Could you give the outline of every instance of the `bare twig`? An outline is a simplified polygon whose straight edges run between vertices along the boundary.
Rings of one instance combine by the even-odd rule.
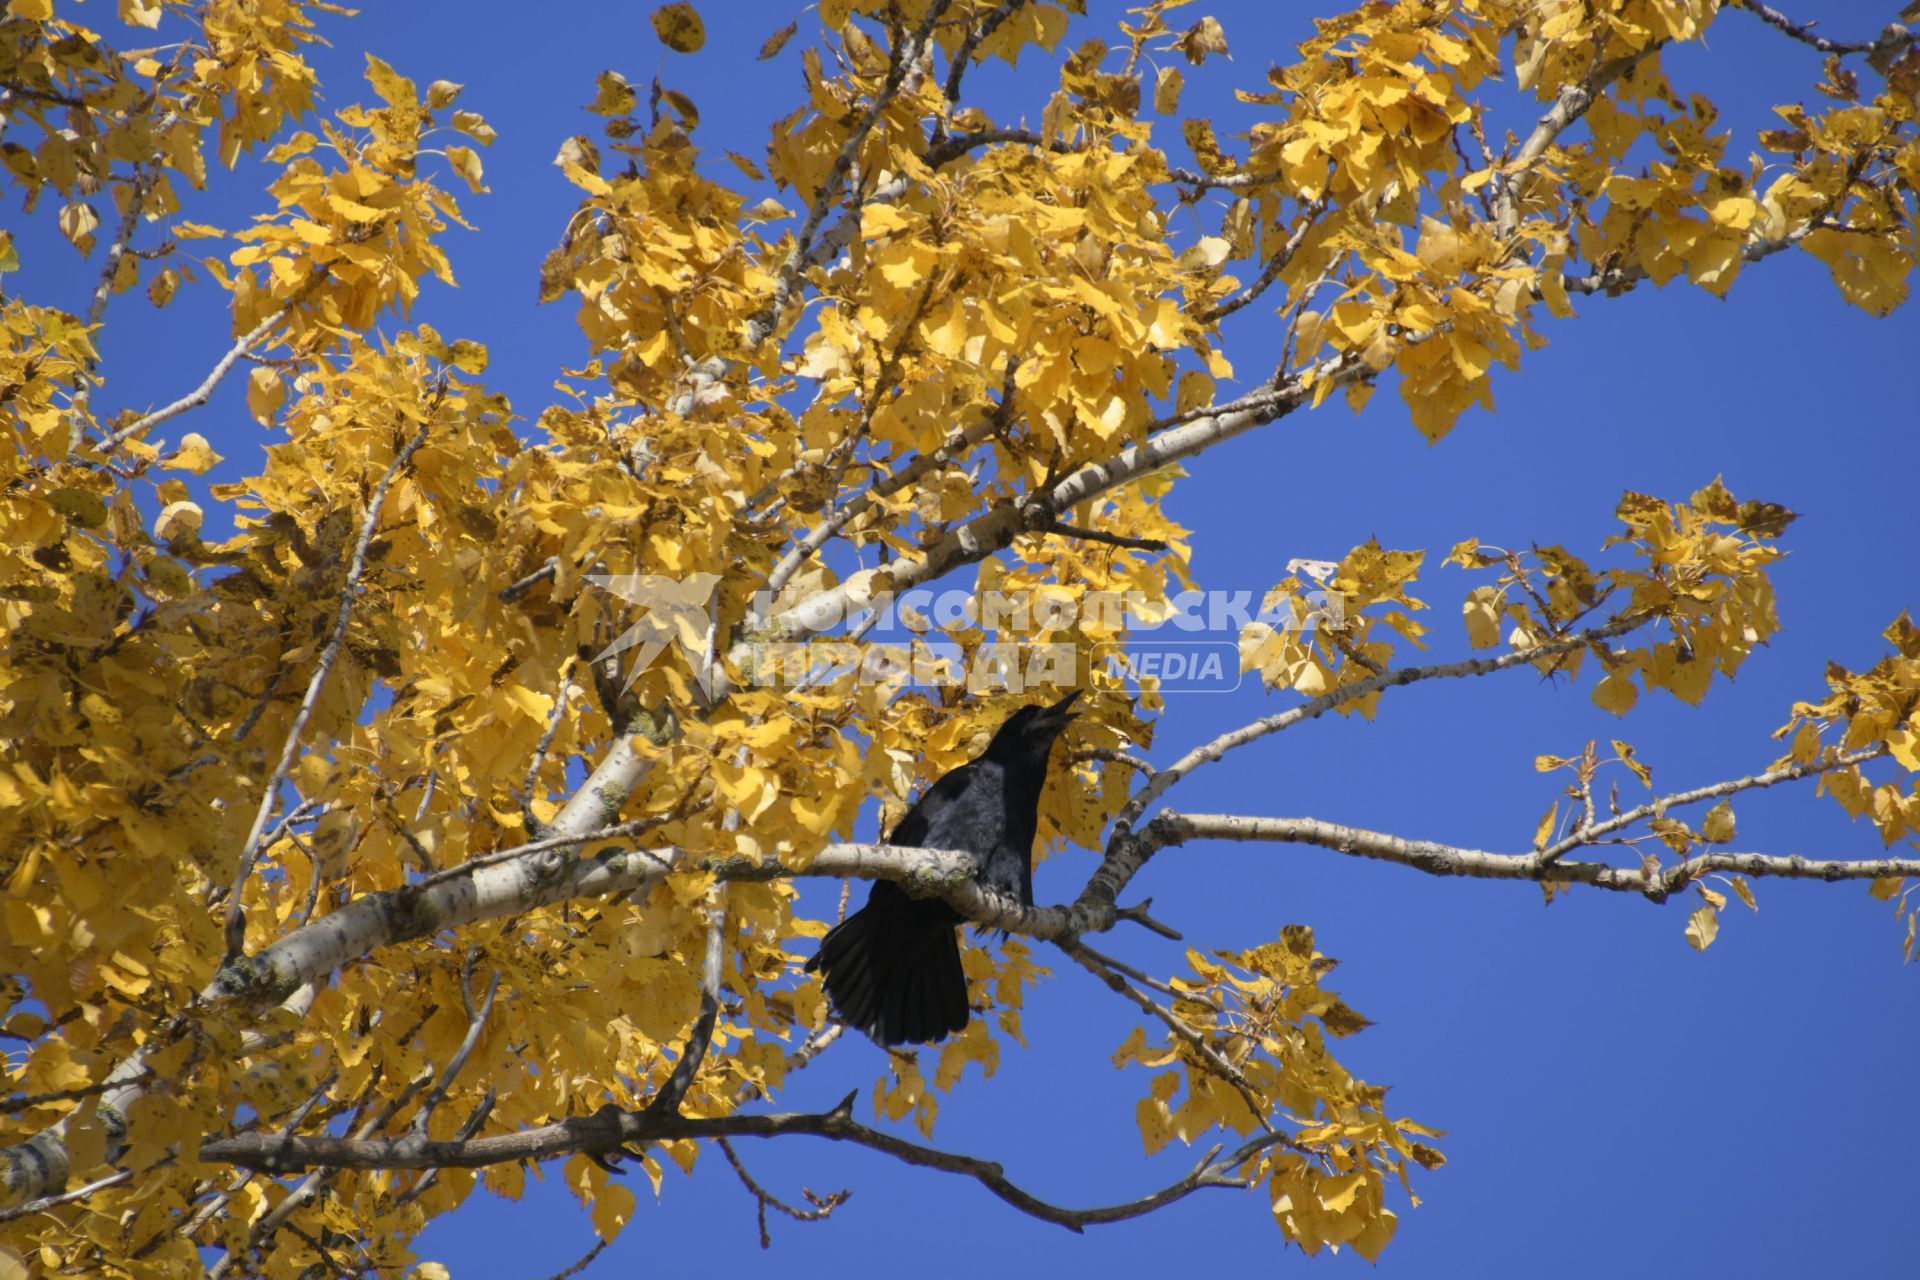
[[[1197,1056],[1202,1067],[1218,1077],[1235,1090],[1253,1118],[1270,1134],[1277,1133],[1268,1118],[1268,1110],[1242,1071],[1215,1046],[1204,1032],[1187,1024],[1171,1011],[1133,986],[1122,973],[1106,962],[1105,958],[1072,940],[1056,942],[1064,952],[1111,989],[1160,1021]]]
[[[1496,233],[1503,242],[1514,234],[1519,221],[1519,182],[1563,132],[1584,115],[1604,89],[1661,48],[1664,42],[1656,42],[1635,53],[1598,63],[1586,78],[1563,87],[1547,112],[1542,115],[1514,158],[1502,166],[1494,199]]]
[[[1052,519],[1045,524],[1044,531],[1071,539],[1098,543],[1118,548],[1158,553],[1168,551],[1168,544],[1162,540],[1134,537],[1073,525],[1058,519]]]
[[[258,1250],[289,1222],[295,1212],[322,1194],[340,1174],[341,1169],[320,1167],[315,1169],[254,1224],[242,1249],[226,1253],[210,1271],[210,1280],[222,1280],[242,1252],[251,1254]],[[400,1093],[372,1113],[356,1128],[350,1141],[377,1141],[370,1136],[382,1128],[424,1088],[431,1078],[431,1073],[422,1073],[414,1078]],[[284,1133],[279,1135],[251,1134],[244,1137],[261,1139],[269,1143],[299,1142],[301,1138]]]
[[[300,750],[301,740],[326,682],[344,646],[360,582],[367,569],[368,552],[378,526],[380,512],[390,486],[428,438],[434,416],[430,411],[426,421],[393,459],[369,499],[337,607],[333,627],[283,745],[278,763],[266,782],[248,839],[243,848],[228,902],[226,923],[230,949],[242,909],[244,886],[263,847],[262,838],[283,784]],[[436,391],[433,402],[437,406],[441,392]]]
[[[1211,324],[1243,308],[1252,302],[1271,286],[1291,261],[1327,206],[1327,199],[1323,196],[1309,204],[1303,212],[1299,223],[1279,250],[1269,258],[1260,275],[1254,282],[1197,317],[1200,323]]]
[[[788,585],[797,571],[832,538],[879,501],[918,481],[927,472],[950,465],[984,440],[1007,429],[1014,403],[1013,384],[1019,361],[1010,359],[1004,375],[1002,399],[992,412],[966,428],[953,432],[940,448],[916,456],[908,464],[837,507],[785,555],[770,574],[763,598],[771,600]],[[778,493],[778,479],[749,501],[749,511]]]
[[[497,1094],[494,1088],[489,1087],[474,1110],[462,1124],[454,1137],[456,1141],[466,1141],[475,1136],[484,1125],[497,1101]],[[396,1197],[395,1207],[403,1206],[425,1194],[437,1181],[440,1170],[430,1170],[411,1187]]]
[[[1189,186],[1201,191],[1212,189],[1242,191],[1256,187],[1285,181],[1288,177],[1284,172],[1242,173],[1215,176],[1180,167],[1169,167],[1166,181],[1183,186]]]
[[[784,1202],[761,1186],[749,1173],[728,1139],[723,1137],[716,1140],[723,1154],[744,1186],[756,1200],[760,1243],[763,1249],[771,1248],[771,1238],[767,1227],[766,1212],[770,1207],[796,1221],[811,1222],[825,1220],[841,1204],[850,1198],[851,1191],[843,1190],[820,1198],[809,1190],[804,1192],[815,1208],[803,1210]]]
[[[562,665],[553,709],[535,751],[523,783],[524,803],[530,806],[535,797],[541,771],[560,727],[573,686],[569,676],[578,655],[569,655]]]
[[[1025,4],[1027,0],[1002,0],[999,4],[975,25],[971,26],[954,53],[944,88],[945,96],[950,104],[959,102],[962,80],[980,43],[989,37],[1016,11]]]
[[[122,1170],[72,1190],[55,1195],[42,1197],[8,1209],[0,1210],[0,1223],[4,1223],[52,1209],[59,1206],[83,1200],[101,1191],[127,1182],[135,1175],[133,1170]]]
[[[512,603],[518,600],[536,585],[544,581],[551,580],[557,572],[560,558],[554,556],[548,558],[540,567],[498,592],[498,598],[504,603]]]
[[[1148,913],[1153,899],[1147,898],[1138,903],[1126,906],[1116,906],[1112,912],[1116,921],[1124,920],[1138,925],[1168,940],[1177,942],[1184,941],[1184,935],[1177,930],[1159,921]]]
[[[1646,268],[1636,265],[1600,268],[1582,275],[1569,274],[1563,277],[1563,284],[1568,293],[1617,295],[1628,291],[1649,278]],[[1740,254],[1744,262],[1754,263],[1794,247],[1813,231],[1826,225],[1822,218],[1816,217],[1774,239],[1755,240],[1744,246]],[[1532,291],[1538,295],[1537,284]]]
[[[1620,867],[1604,863],[1561,859],[1547,863],[1536,854],[1503,854],[1365,830],[1312,819],[1265,818],[1236,815],[1163,813],[1157,821],[1171,845],[1198,838],[1306,844],[1354,856],[1396,863],[1434,875],[1588,885],[1602,889],[1639,894],[1659,902],[1703,875],[1719,870],[1756,877],[1834,881],[1920,876],[1920,858],[1810,859],[1799,856],[1740,852],[1709,852],[1688,857],[1663,868],[1651,863]]]
[[[87,314],[87,325],[96,327],[103,320],[120,263],[129,251],[131,241],[155,178],[143,165],[136,164],[128,190],[128,199],[114,238],[108,249],[104,266],[92,296]]]
[[[970,1177],[1021,1213],[1074,1230],[1139,1217],[1210,1186],[1243,1189],[1250,1184],[1238,1171],[1262,1151],[1291,1140],[1284,1134],[1261,1134],[1223,1156],[1215,1146],[1183,1177],[1153,1193],[1120,1204],[1090,1209],[1064,1208],[1043,1200],[1010,1181],[997,1163],[910,1142],[852,1120],[853,1093],[830,1112],[738,1115],[708,1118],[608,1109],[545,1126],[459,1143],[429,1142],[412,1136],[396,1139],[339,1138],[315,1135],[282,1139],[267,1135],[246,1135],[202,1144],[202,1160],[277,1171],[305,1168],[376,1169],[477,1168],[515,1160],[546,1159],[583,1151],[614,1159],[647,1142],[809,1135],[861,1146],[912,1164]]]
[[[200,385],[183,397],[132,422],[107,437],[104,443],[109,454],[124,442],[161,423],[206,403],[234,366],[263,338],[292,313],[323,277],[317,277],[237,340],[219,360]]]
[[[50,1091],[0,1100],[0,1114],[11,1114],[45,1104],[80,1100],[100,1094],[112,1086],[106,1082],[99,1082],[85,1087]],[[152,1072],[147,1072],[140,1079],[152,1079]]]
[[[942,167],[969,151],[988,146],[1011,144],[1041,147],[1058,154],[1073,154],[1080,149],[1060,140],[1045,141],[1038,133],[1023,128],[989,128],[945,137],[929,145],[924,161],[932,168]]]
[[[1625,614],[1605,624],[1558,639],[1495,657],[1392,670],[1362,678],[1287,710],[1232,730],[1194,749],[1158,773],[1117,815],[1116,824],[1130,829],[1150,805],[1197,768],[1220,760],[1226,753],[1378,691],[1431,679],[1477,676],[1524,665],[1567,653],[1651,623],[1659,616],[1652,613]]]
[[[582,1257],[569,1266],[551,1276],[548,1280],[568,1280],[584,1272],[613,1241],[609,1239],[601,1239],[596,1242]]]
[[[411,887],[417,890],[429,889],[451,880],[466,878],[478,871],[520,859],[606,840],[622,839],[650,831],[673,819],[674,814],[660,814],[613,825],[578,835],[557,835],[525,843],[453,865],[423,878]],[[642,857],[652,857],[647,851],[635,851]],[[660,864],[663,868],[669,864],[663,859]]]
[[[1573,833],[1539,851],[1535,856],[1542,863],[1551,863],[1572,850],[1592,844],[1613,833],[1677,808],[1750,790],[1761,789],[1854,765],[1888,755],[1891,748],[1883,744],[1878,746],[1837,752],[1827,759],[1795,764],[1668,795],[1626,811],[1604,821],[1594,822],[1591,817]],[[1590,797],[1587,812],[1591,815]]]
[[[245,1171],[231,1180],[226,1188],[217,1194],[179,1226],[177,1235],[191,1242],[200,1229],[222,1212],[230,1201],[256,1174],[252,1171]],[[281,1134],[292,1134],[327,1096],[337,1079],[337,1072],[330,1072],[282,1125]],[[135,1258],[147,1256],[175,1232],[163,1229],[147,1240],[134,1254]]]
[[[708,926],[701,982],[701,1002],[698,1016],[673,1072],[648,1105],[648,1115],[675,1116],[708,1051],[718,1014],[724,937],[726,921],[726,885],[720,884],[712,890],[708,908]]]
[[[822,1028],[809,1034],[797,1048],[785,1057],[784,1076],[790,1076],[808,1065],[822,1052],[842,1036],[846,1025],[838,1021],[830,1021]],[[734,1100],[737,1107],[759,1098],[771,1097],[767,1089],[757,1082],[747,1079],[736,1092]]]
[[[815,193],[790,253],[777,271],[773,293],[765,307],[747,322],[747,346],[757,346],[771,336],[788,301],[799,284],[802,271],[808,261],[812,244],[827,213],[834,204],[874,126],[900,90],[908,69],[917,64],[935,26],[950,6],[952,0],[933,0],[905,47],[895,49],[890,69],[878,92],[849,133],[824,181]]]
[[[1112,748],[1090,747],[1075,752],[1070,759],[1074,764],[1096,761],[1122,764],[1137,771],[1144,777],[1151,778],[1157,773],[1156,768],[1145,759]]]
[[[1870,52],[1875,47],[1873,42],[1851,42],[1830,40],[1816,34],[1812,29],[1815,23],[1796,24],[1782,13],[1757,0],[1733,0],[1731,7],[1749,11],[1764,22],[1782,31],[1791,37],[1824,53],[1839,56]]]
[[[463,999],[467,1001],[470,1021],[467,1031],[455,1053],[450,1057],[439,1079],[424,1098],[412,1124],[413,1132],[425,1134],[433,1112],[444,1099],[454,1080],[465,1065],[479,1041],[486,1022],[492,1010],[501,978],[497,970],[491,977],[484,997],[477,1009],[472,1007],[469,980],[473,954],[470,950],[461,978]]]

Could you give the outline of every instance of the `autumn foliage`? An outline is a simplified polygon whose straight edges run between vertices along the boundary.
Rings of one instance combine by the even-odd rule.
[[[991,1183],[981,1167],[927,1146],[943,1096],[1020,1049],[1022,991],[1079,963],[1141,1027],[1086,1051],[1140,1074],[1140,1135],[1149,1153],[1176,1139],[1223,1152],[1131,1216],[1216,1185],[1263,1188],[1258,1208],[1307,1251],[1385,1247],[1401,1185],[1444,1163],[1432,1135],[1336,1058],[1367,1021],[1325,986],[1311,931],[1274,921],[1274,942],[1210,951],[1203,921],[1183,972],[1157,978],[1086,940],[1154,921],[1129,905],[1146,863],[1201,838],[1316,843],[1428,870],[1693,898],[1694,944],[1767,875],[1859,879],[1898,899],[1920,866],[1734,854],[1732,795],[1804,779],[1868,820],[1890,847],[1920,829],[1920,633],[1902,617],[1879,663],[1783,709],[1779,758],[1751,777],[1664,796],[1627,741],[1539,764],[1568,780],[1531,848],[1489,855],[1305,822],[1177,813],[1161,799],[1196,768],[1327,712],[1372,716],[1410,681],[1520,668],[1582,682],[1609,712],[1659,691],[1696,703],[1777,628],[1770,572],[1793,514],[1705,483],[1697,493],[1625,496],[1605,547],[1358,549],[1318,577],[1275,565],[1270,609],[1295,621],[1330,589],[1345,603],[1340,630],[1253,623],[1235,638],[1281,709],[1156,771],[1142,766],[1157,725],[1178,723],[1152,685],[1128,686],[1086,659],[1135,636],[1127,615],[1088,609],[994,627],[939,624],[944,652],[961,663],[998,640],[1067,644],[1095,688],[1041,831],[1088,870],[1074,901],[1027,909],[960,880],[936,854],[853,843],[877,799],[882,830],[929,779],[962,763],[1018,702],[833,672],[770,681],[775,651],[816,637],[849,639],[868,605],[919,587],[955,586],[1077,604],[1130,592],[1149,614],[1188,586],[1185,535],[1161,500],[1213,444],[1292,415],[1361,405],[1382,382],[1437,441],[1557,324],[1641,287],[1697,287],[1722,296],[1770,257],[1812,254],[1843,298],[1876,316],[1905,303],[1918,243],[1920,49],[1898,26],[1851,44],[1812,36],[1772,11],[1732,15],[1710,0],[1407,0],[1320,21],[1298,49],[1227,50],[1228,32],[1167,0],[1125,12],[1070,0],[833,0],[809,8],[762,53],[799,92],[764,141],[707,137],[686,86],[610,72],[580,88],[597,132],[564,140],[578,208],[556,211],[540,302],[573,309],[590,350],[548,403],[515,405],[486,385],[488,350],[512,319],[445,335],[408,318],[426,280],[453,282],[461,227],[484,240],[485,155],[495,125],[367,56],[367,103],[320,115],[306,51],[379,31],[318,0],[11,0],[0,20],[0,143],[19,217],[54,220],[97,282],[84,315],[8,294],[0,306],[0,1275],[435,1274],[408,1243],[482,1186],[513,1196],[530,1158],[554,1158],[609,1240],[635,1211],[611,1167],[717,1172],[709,1146],[733,1133],[827,1132]],[[787,1073],[805,1066],[838,1034],[798,965],[820,936],[807,876],[902,879],[1011,934],[966,946],[977,1010],[967,1032],[903,1058],[853,1115],[782,1116]],[[1781,88],[1778,123],[1752,138],[1716,125],[1716,106],[1663,71],[1669,47],[1765,18],[1825,79]],[[224,291],[229,334],[181,333],[178,400],[117,400],[111,312]],[[635,610],[596,579],[714,584],[631,683],[605,656]],[[206,483],[218,458],[192,415],[229,379],[269,442],[236,483]],[[274,170],[258,216],[215,228],[182,219],[179,200],[250,155]],[[1181,110],[1186,78],[1220,77],[1260,113],[1232,136]],[[987,58],[1051,68],[1038,101],[975,100],[965,75]],[[652,15],[668,49],[693,50],[716,35],[683,3]],[[1495,77],[1536,101],[1522,114],[1487,105]],[[1431,637],[1467,649],[1458,662],[1416,665]],[[1170,216],[1205,195],[1204,234]]]

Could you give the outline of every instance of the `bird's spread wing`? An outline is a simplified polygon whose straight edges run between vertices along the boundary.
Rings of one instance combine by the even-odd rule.
[[[923,847],[932,820],[965,793],[976,768],[975,763],[968,763],[945,774],[928,789],[887,836],[886,843],[906,847]]]

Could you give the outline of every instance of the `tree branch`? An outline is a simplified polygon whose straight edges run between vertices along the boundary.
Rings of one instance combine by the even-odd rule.
[[[825,1220],[841,1204],[851,1197],[848,1189],[817,1198],[810,1190],[803,1192],[815,1207],[809,1210],[802,1210],[776,1197],[757,1182],[745,1167],[729,1139],[722,1137],[715,1140],[741,1183],[756,1200],[760,1242],[763,1249],[771,1248],[771,1238],[767,1227],[766,1212],[769,1207],[798,1222],[813,1222]]]
[[[1015,12],[1025,4],[1028,0],[1003,0],[979,22],[971,27],[954,53],[943,91],[950,105],[960,100],[962,79],[979,44],[987,38]]]
[[[301,739],[317,705],[321,693],[344,646],[360,581],[367,569],[367,559],[387,493],[393,483],[427,439],[445,385],[434,393],[426,421],[394,458],[372,493],[356,542],[330,634],[287,735],[278,762],[266,782],[247,841],[243,847],[227,905],[226,928],[229,957],[240,953],[243,946],[242,912],[244,888],[262,848],[262,839],[284,782],[301,748]]]
[[[1793,38],[1824,53],[1837,56],[1870,52],[1875,48],[1874,42],[1849,42],[1829,40],[1812,32],[1814,23],[1796,24],[1782,13],[1757,0],[1731,0],[1730,7],[1744,10]]]
[[[136,420],[108,436],[104,442],[105,451],[109,454],[123,443],[160,423],[205,404],[233,367],[280,322],[287,318],[324,277],[322,273],[309,282],[266,318],[237,340],[219,360],[200,385],[183,397]]]
[[[1710,852],[1687,857],[1664,868],[1649,863],[1627,869],[1599,862],[1540,859],[1539,854],[1504,854],[1387,834],[1317,820],[1163,812],[1156,820],[1170,845],[1200,839],[1308,844],[1349,855],[1396,863],[1435,875],[1582,885],[1642,895],[1659,902],[1706,873],[1722,871],[1761,877],[1834,881],[1920,876],[1920,859],[1819,860],[1797,856],[1739,852]]]
[[[1657,613],[1625,614],[1602,625],[1556,640],[1494,657],[1391,670],[1362,678],[1272,716],[1268,716],[1221,735],[1189,752],[1162,770],[1116,815],[1116,824],[1123,829],[1130,828],[1150,806],[1175,785],[1202,765],[1215,763],[1228,752],[1381,690],[1427,680],[1478,676],[1523,665],[1567,653],[1622,634],[1656,620]]]
[[[458,1142],[430,1142],[411,1135],[396,1140],[250,1134],[203,1143],[200,1159],[279,1173],[294,1170],[479,1168],[510,1161],[547,1159],[581,1152],[613,1160],[651,1142],[807,1135],[866,1147],[913,1165],[971,1177],[1007,1204],[1030,1216],[1075,1230],[1142,1216],[1206,1187],[1244,1188],[1249,1184],[1236,1172],[1261,1151],[1289,1140],[1282,1134],[1261,1134],[1223,1157],[1215,1146],[1182,1178],[1160,1190],[1125,1203],[1089,1209],[1065,1208],[1043,1200],[1009,1180],[998,1163],[916,1144],[858,1123],[851,1116],[854,1093],[829,1112],[743,1115],[703,1118],[604,1108],[595,1114],[509,1134]]]
[[[445,1098],[453,1082],[464,1067],[478,1043],[494,1004],[501,976],[496,970],[490,978],[485,996],[477,1010],[472,1007],[470,981],[473,952],[469,950],[468,959],[461,977],[463,999],[467,1001],[469,1025],[461,1043],[446,1064],[439,1079],[423,1100],[412,1126],[414,1132],[425,1134],[433,1112]]]
[[[1132,481],[1160,467],[1196,455],[1256,427],[1288,415],[1308,399],[1309,391],[1301,380],[1279,389],[1257,392],[1203,414],[1181,416],[1180,425],[1161,430],[1143,443],[1129,445],[1107,459],[1086,463],[1058,482],[1047,495],[1035,502],[1011,500],[959,525],[924,550],[902,554],[876,569],[854,575],[767,620],[767,627],[784,639],[798,640],[822,633],[864,603],[875,581],[887,581],[896,593],[935,580],[963,565],[975,563],[1010,545],[1019,534],[1044,525],[1062,511]],[[1337,385],[1369,371],[1360,361],[1343,356],[1322,362],[1312,370],[1315,384],[1330,380]],[[744,640],[730,648],[728,662],[737,665],[751,658],[752,642]]]
[[[1544,863],[1551,863],[1566,853],[1650,818],[1664,815],[1668,810],[1749,790],[1762,789],[1889,755],[1890,748],[1883,744],[1875,747],[1837,752],[1829,759],[1787,766],[1742,778],[1729,780],[1665,796],[1599,822],[1590,820],[1561,840],[1543,849],[1535,856]]]
[[[1503,164],[1494,200],[1496,233],[1503,242],[1514,234],[1519,220],[1519,192],[1517,183],[1562,133],[1585,114],[1604,89],[1658,50],[1662,45],[1657,42],[1633,54],[1599,63],[1583,81],[1563,86],[1551,108],[1537,120],[1536,126],[1512,161]]]
[[[1168,544],[1162,540],[1133,537],[1070,524],[1062,520],[1053,519],[1044,526],[1044,531],[1071,539],[1098,543],[1118,548],[1156,553],[1168,551]]]
[[[1114,963],[1071,939],[1062,939],[1056,943],[1064,952],[1110,989],[1158,1020],[1200,1059],[1202,1066],[1234,1089],[1253,1118],[1269,1134],[1276,1132],[1256,1091],[1239,1068],[1226,1058],[1204,1032],[1187,1024],[1171,1011],[1130,984]]]
[[[652,1117],[678,1115],[685,1096],[708,1052],[718,1014],[724,936],[726,920],[726,889],[723,882],[711,891],[707,913],[708,924],[702,973],[700,1010],[691,1032],[671,1075],[649,1104],[645,1112]]]
[[[908,69],[917,63],[935,25],[953,0],[934,0],[904,47],[898,50],[882,86],[846,138],[825,180],[815,194],[792,249],[777,271],[773,293],[766,306],[747,322],[747,346],[755,347],[772,335],[789,298],[798,286],[802,272],[809,259],[813,239],[856,162],[858,154],[878,120],[900,90]]]
[[[1268,260],[1259,277],[1250,285],[1197,317],[1200,323],[1211,324],[1245,307],[1256,299],[1272,284],[1291,261],[1327,206],[1327,199],[1323,196],[1307,206],[1298,225],[1281,248]]]

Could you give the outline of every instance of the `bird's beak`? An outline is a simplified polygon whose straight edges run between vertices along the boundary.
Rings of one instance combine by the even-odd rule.
[[[1039,725],[1050,727],[1057,725],[1063,727],[1075,717],[1070,708],[1077,698],[1081,696],[1083,689],[1074,689],[1059,701],[1045,708],[1035,720]]]

